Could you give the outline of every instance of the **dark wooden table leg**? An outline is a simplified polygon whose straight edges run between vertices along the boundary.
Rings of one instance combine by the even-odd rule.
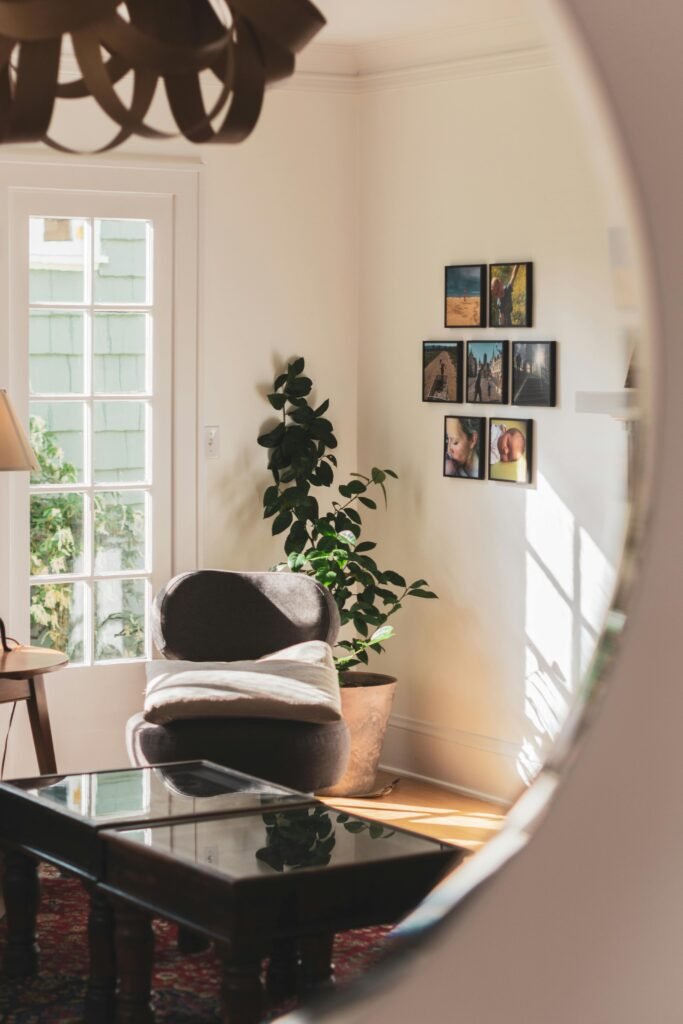
[[[299,991],[302,996],[318,990],[334,986],[334,965],[332,961],[332,952],[334,937],[334,933],[300,937],[299,944],[301,961],[299,967]]]
[[[30,695],[27,701],[28,713],[40,774],[55,774],[57,769],[44,685],[43,676],[37,675],[29,680]]]
[[[204,936],[182,925],[178,926],[177,939],[177,947],[180,954],[184,956],[201,953],[208,949],[210,945],[210,940]]]
[[[114,942],[114,912],[107,898],[94,887],[89,887],[90,905],[88,924],[88,932],[90,963],[85,1003],[85,1024],[109,1024],[113,1021],[116,1001],[116,962]]]
[[[296,995],[298,991],[299,952],[296,940],[292,939],[279,939],[274,941],[268,965],[266,976],[266,992],[271,1005]]]
[[[3,963],[3,974],[8,978],[18,978],[30,976],[36,973],[38,962],[38,947],[36,941],[36,920],[39,903],[40,893],[36,861],[17,851],[8,848],[5,852],[5,863],[3,884],[7,926],[7,943]]]
[[[117,1024],[153,1024],[154,1016],[150,1003],[154,948],[154,940],[151,915],[123,902],[115,904],[115,951],[119,982],[119,987],[116,1018]]]
[[[264,1012],[264,999],[260,976],[261,959],[257,956],[244,956],[237,952],[218,948],[223,962],[223,969],[221,993],[222,1005],[222,1024],[259,1024],[262,1020]]]

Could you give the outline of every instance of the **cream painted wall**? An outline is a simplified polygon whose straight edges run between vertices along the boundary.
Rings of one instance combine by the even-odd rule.
[[[623,538],[626,431],[611,417],[575,414],[576,391],[621,389],[627,364],[627,312],[614,314],[609,231],[620,226],[606,207],[588,145],[558,72],[550,66],[501,74],[382,85],[364,95],[361,111],[361,306],[359,354],[359,464],[394,467],[401,478],[392,488],[388,512],[372,530],[382,537],[379,560],[413,578],[425,576],[441,598],[438,602],[413,602],[396,617],[397,637],[389,644],[380,666],[400,679],[383,760],[385,764],[510,800],[540,765],[591,656],[607,608]],[[550,409],[507,408],[506,412],[536,421],[534,486],[442,478],[442,433],[444,413],[498,415],[501,407],[437,405],[420,402],[422,339],[512,338],[558,341],[558,408]],[[448,263],[533,260],[536,294],[534,329],[463,331],[443,328],[443,268]]]

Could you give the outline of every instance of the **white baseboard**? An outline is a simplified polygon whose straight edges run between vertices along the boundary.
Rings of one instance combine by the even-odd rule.
[[[388,773],[426,783],[445,790],[484,801],[499,804],[506,807],[511,807],[514,801],[502,798],[498,795],[489,793],[464,786],[458,785],[399,767],[381,763],[378,770]]]
[[[394,713],[390,718],[384,745],[383,762],[398,773],[477,798],[510,806],[541,767],[540,763],[529,766],[527,750],[523,751],[522,742],[437,725]]]

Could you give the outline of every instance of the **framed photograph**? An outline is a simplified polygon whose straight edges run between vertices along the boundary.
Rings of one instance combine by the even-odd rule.
[[[493,480],[525,484],[530,484],[532,477],[533,433],[533,420],[523,419],[515,419],[507,418],[491,418],[489,422],[489,479]]]
[[[424,341],[422,356],[422,400],[428,402],[462,402],[463,385],[462,380],[463,351],[464,343],[459,341]]]
[[[486,264],[449,266],[445,267],[445,327],[486,327]]]
[[[508,357],[509,345],[508,341],[495,340],[497,341],[472,341],[467,343],[467,403],[506,404],[508,400]]]
[[[532,342],[512,342],[512,404],[523,406],[543,406],[554,407],[556,403],[556,341],[536,341]]]
[[[444,416],[443,458],[443,475],[447,477],[455,477],[467,479],[485,479],[486,421],[485,417],[466,417]]]
[[[532,327],[533,273],[533,265],[530,261],[524,263],[505,263],[491,264],[489,268],[489,325],[493,327]]]

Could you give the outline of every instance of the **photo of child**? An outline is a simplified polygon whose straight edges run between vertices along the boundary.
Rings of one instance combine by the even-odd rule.
[[[489,479],[519,483],[530,483],[532,462],[531,453],[533,420],[516,420],[492,418],[490,422],[489,447]]]
[[[528,327],[532,326],[532,263],[500,264],[490,264],[490,278],[489,325],[497,327],[509,326]]]
[[[457,477],[469,479],[483,479],[485,468],[485,444],[486,420],[482,417],[462,417],[446,416],[444,420],[443,465],[443,475],[447,477]]]

